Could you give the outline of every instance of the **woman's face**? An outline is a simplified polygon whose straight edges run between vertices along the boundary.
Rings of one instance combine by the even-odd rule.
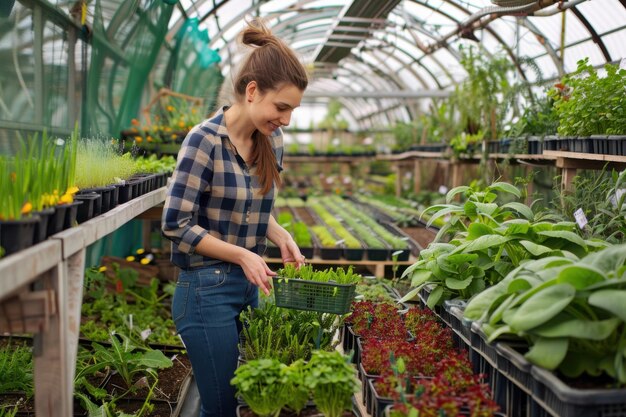
[[[269,90],[262,94],[256,87],[256,83],[253,82],[249,84],[247,91],[248,98],[253,100],[249,101],[250,117],[256,128],[263,134],[268,136],[279,127],[289,125],[292,113],[295,108],[299,106],[304,93],[292,84],[285,84],[274,90]]]

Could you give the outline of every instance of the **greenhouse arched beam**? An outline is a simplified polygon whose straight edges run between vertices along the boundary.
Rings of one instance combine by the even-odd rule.
[[[358,120],[362,109],[372,107],[380,107],[380,102],[369,94],[379,91],[387,91],[392,89],[391,85],[385,80],[378,77],[371,77],[366,80],[363,76],[363,72],[358,72],[344,65],[340,70],[348,72],[348,74],[338,76],[337,79],[318,79],[315,84],[316,86],[322,83],[337,83],[342,87],[333,89],[329,91],[317,92],[326,96],[337,98],[344,106],[353,108],[347,104],[355,103],[354,108],[360,111],[352,110],[352,115],[355,120]],[[363,95],[356,94],[352,97],[349,93],[344,92],[353,87],[354,82],[361,86]],[[312,93],[316,92],[315,87],[309,92],[305,93],[305,99],[310,98]],[[373,69],[365,63],[358,63],[356,61],[353,65],[364,65],[368,71]],[[340,94],[333,94],[340,90]],[[373,86],[374,90],[370,90]]]
[[[438,49],[449,45],[447,40],[459,33],[466,23],[461,22],[448,14],[421,0],[410,0],[419,4],[424,7],[428,8],[441,15],[457,23],[459,29],[452,32],[439,38],[434,38],[434,43],[428,46],[428,56]],[[525,73],[513,51],[496,32],[488,26],[488,23],[497,18],[497,17],[485,22],[479,21],[480,25],[473,29],[480,29],[485,30],[496,39],[512,61],[523,79],[527,81],[527,77]],[[461,11],[471,17],[473,13],[453,1],[447,0],[443,0]]]
[[[384,42],[391,46],[395,49],[399,51],[411,59],[411,62],[417,62],[414,58],[408,51],[403,48],[388,41],[385,36],[385,38],[381,39],[376,38],[376,39]],[[402,63],[402,65],[414,75],[416,79],[419,79],[426,88],[426,84],[422,77],[413,70],[411,65],[403,62],[397,58],[393,57]],[[427,66],[419,64],[430,76],[439,89],[443,87],[437,78]],[[408,43],[411,43],[411,40],[403,36],[396,33],[392,33],[396,38],[401,39]],[[430,58],[438,64],[438,66],[442,67],[440,63],[433,57]],[[446,75],[450,74],[446,70]]]

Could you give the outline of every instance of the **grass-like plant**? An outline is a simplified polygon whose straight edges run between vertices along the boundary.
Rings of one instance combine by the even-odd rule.
[[[104,140],[93,138],[86,138],[80,140],[78,144],[78,149],[76,177],[76,185],[80,188],[91,188],[104,186],[116,183],[121,179],[129,179],[137,170],[135,163],[130,154],[119,155],[114,144]]]
[[[29,347],[10,344],[0,348],[0,392],[4,393],[11,392],[24,392],[29,399],[34,394],[32,353]]]

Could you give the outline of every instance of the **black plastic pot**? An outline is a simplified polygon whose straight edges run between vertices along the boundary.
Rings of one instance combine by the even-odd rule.
[[[76,223],[78,207],[84,203],[81,201],[74,201],[68,205],[68,209],[66,210],[63,227],[64,230],[73,227]]]
[[[79,204],[76,219],[79,224],[87,221],[94,217],[94,213],[96,212],[95,207],[100,200],[101,202],[101,195],[97,193],[93,192],[91,193],[77,194],[75,197],[75,201],[81,201],[84,203],[80,205]]]
[[[54,213],[54,208],[47,208],[40,211],[34,212],[32,213],[40,217],[40,221],[35,224],[35,229],[34,233],[33,244],[36,244],[43,241],[47,239],[47,227],[49,219]]]
[[[40,220],[39,216],[33,216],[35,215],[17,220],[4,220],[0,221],[0,245],[5,249],[5,255],[9,255],[11,254],[27,248],[33,245],[35,229],[36,225]]]
[[[58,205],[54,207],[54,213],[50,217],[48,221],[47,228],[47,237],[51,236],[62,231],[64,226],[66,214],[67,210],[70,208],[68,204]]]

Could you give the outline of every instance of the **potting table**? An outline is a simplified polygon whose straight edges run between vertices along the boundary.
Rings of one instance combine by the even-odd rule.
[[[63,417],[72,415],[74,381],[83,290],[86,247],[112,232],[150,208],[163,202],[165,198],[165,186],[114,208],[102,215],[52,236],[45,241],[0,260],[0,332],[18,333],[34,333],[33,354],[36,416],[46,416]]]

